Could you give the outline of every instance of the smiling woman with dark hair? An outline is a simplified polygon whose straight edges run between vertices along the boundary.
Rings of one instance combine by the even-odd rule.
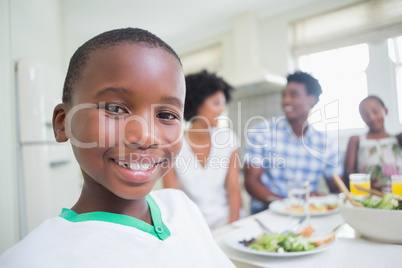
[[[186,88],[187,92],[185,100],[185,104],[184,119],[188,121],[197,116],[199,107],[203,104],[206,99],[211,96],[218,92],[222,92],[224,95],[227,104],[231,99],[231,95],[233,88],[226,82],[221,78],[217,76],[213,73],[210,73],[205,70],[198,73],[192,74],[186,76]]]
[[[191,123],[190,128],[186,131],[182,149],[175,165],[164,178],[164,186],[170,188],[178,188],[184,191],[199,207],[211,230],[234,221],[238,219],[241,206],[239,178],[239,166],[236,162],[238,145],[236,135],[229,129],[217,129],[219,117],[223,111],[226,103],[231,98],[230,94],[233,88],[221,78],[204,70],[198,73],[186,76],[186,88],[187,92],[185,102],[184,118]]]

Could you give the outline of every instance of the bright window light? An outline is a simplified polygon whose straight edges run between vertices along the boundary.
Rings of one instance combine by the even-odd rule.
[[[397,87],[398,105],[399,122],[402,123],[402,66],[398,67],[397,68],[396,73]]]
[[[299,66],[301,70],[310,73],[318,79],[323,89],[323,93],[320,97],[319,101],[312,111],[309,122],[315,128],[320,131],[340,129],[347,129],[364,128],[365,125],[360,116],[358,109],[360,101],[368,95],[367,84],[367,80],[365,71],[369,63],[369,53],[367,43],[353,46],[302,56],[299,59]]]
[[[397,86],[397,92],[398,108],[399,122],[402,123],[402,36],[394,38],[388,40],[388,46],[389,56],[394,63],[395,65],[396,80]]]

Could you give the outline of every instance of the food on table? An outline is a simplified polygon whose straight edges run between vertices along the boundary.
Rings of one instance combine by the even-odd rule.
[[[257,250],[263,251],[283,253],[284,252],[295,252],[312,250],[319,246],[330,242],[336,238],[333,232],[326,235],[314,236],[310,236],[315,230],[310,226],[308,226],[297,234],[293,233],[279,233],[263,234],[257,237],[250,240],[244,240],[239,242],[245,246]]]
[[[275,252],[288,252],[305,251],[314,249],[315,247],[312,243],[307,240],[307,238],[301,235],[293,234],[282,234],[274,233],[272,234],[264,234],[257,237],[249,241],[241,241],[244,245],[253,249],[262,251]]]
[[[337,203],[327,204],[319,204],[311,203],[309,206],[310,213],[316,213],[328,211],[336,209],[338,206],[338,204]],[[286,207],[285,210],[292,213],[304,213],[304,207],[302,206],[288,206],[290,207]]]
[[[308,238],[309,237],[315,232],[314,227],[313,229],[311,225],[308,226],[302,229],[299,233],[299,234],[304,236]]]
[[[372,197],[362,200],[356,200],[356,201],[361,203],[367,208],[383,209],[392,210],[402,210],[402,202],[395,199],[394,198],[393,194],[389,193],[387,193],[381,198]]]
[[[334,240],[335,239],[335,235],[332,231],[331,233],[325,235],[313,236],[309,237],[308,240],[312,243],[313,243],[315,247],[317,247],[330,242]]]

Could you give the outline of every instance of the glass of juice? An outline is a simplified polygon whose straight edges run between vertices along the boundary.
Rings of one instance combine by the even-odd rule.
[[[309,203],[310,189],[310,185],[309,181],[288,181],[287,185],[288,187],[288,206],[293,209],[298,209],[301,214],[309,215]]]
[[[402,195],[402,175],[393,175],[391,176],[392,184],[392,190],[394,195]]]
[[[355,196],[363,196],[361,197],[369,196],[370,194],[357,189],[356,190],[356,185],[364,188],[369,190],[371,187],[370,174],[360,173],[354,173],[349,175],[349,184],[351,193]]]

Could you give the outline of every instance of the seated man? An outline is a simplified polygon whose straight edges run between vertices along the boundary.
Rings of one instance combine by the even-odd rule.
[[[303,181],[308,180],[310,184],[310,191],[313,193],[318,191],[319,180],[324,177],[331,192],[339,192],[332,176],[335,173],[342,176],[343,170],[337,141],[333,140],[324,133],[319,132],[309,125],[307,120],[311,110],[317,102],[322,91],[321,87],[317,79],[304,72],[297,72],[287,77],[287,85],[282,94],[282,106],[285,116],[269,121],[265,120],[257,124],[247,131],[246,138],[246,148],[244,157],[245,167],[245,187],[252,198],[251,205],[251,214],[256,213],[268,208],[270,202],[288,196],[288,181]]]

